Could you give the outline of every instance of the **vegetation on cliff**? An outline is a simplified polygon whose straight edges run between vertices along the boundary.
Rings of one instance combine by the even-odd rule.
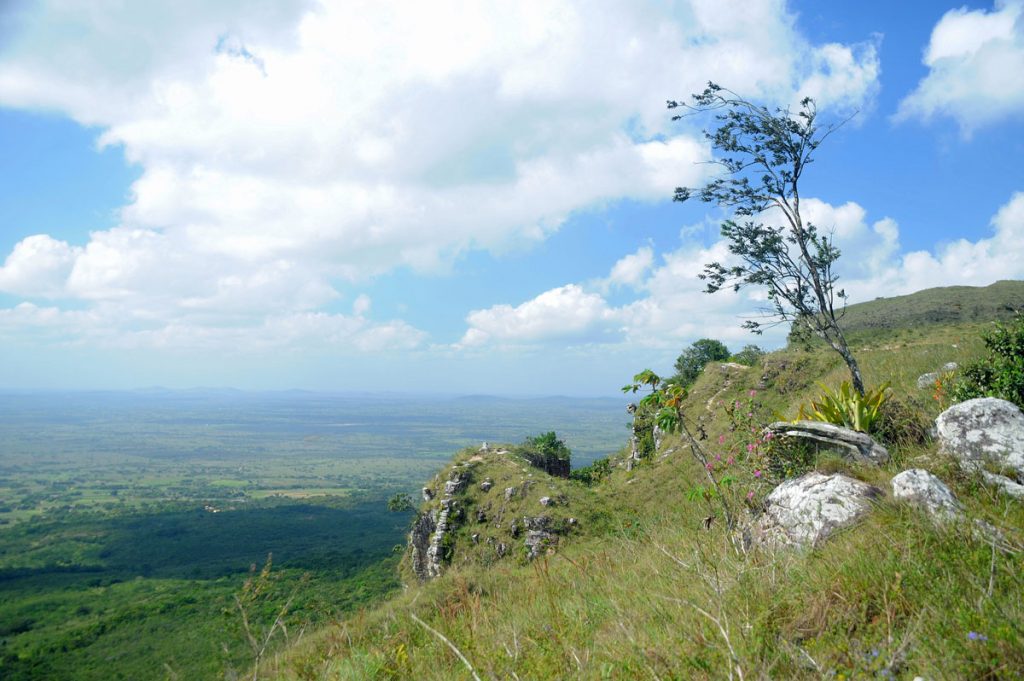
[[[822,678],[1013,678],[1024,674],[1024,533],[1024,507],[941,455],[927,434],[928,425],[948,404],[948,394],[917,386],[918,377],[954,361],[963,367],[984,354],[980,323],[904,328],[893,324],[854,345],[868,385],[892,385],[876,434],[892,455],[885,465],[867,465],[833,455],[777,450],[760,438],[757,426],[780,415],[795,418],[800,405],[820,395],[819,382],[834,387],[849,373],[838,355],[823,348],[792,348],[765,355],[755,367],[709,364],[690,389],[682,408],[727,493],[739,507],[754,507],[778,481],[811,470],[842,473],[887,490],[890,477],[910,467],[926,468],[947,482],[970,515],[998,529],[1009,548],[1000,548],[966,524],[937,525],[924,513],[885,495],[863,522],[808,551],[739,551],[701,469],[679,437],[666,434],[659,448],[627,471],[622,450],[595,483],[551,477],[504,454],[464,451],[430,486],[442,486],[450,469],[465,468],[472,473],[462,499],[468,522],[456,531],[450,565],[441,577],[423,583],[408,579],[405,592],[374,608],[319,631],[260,669],[263,678],[298,679],[343,678]],[[560,513],[579,521],[554,550],[529,559],[524,548],[502,560],[476,527],[473,513],[505,492],[527,480],[535,481],[515,514]],[[565,496],[562,506],[541,506],[540,496]]]

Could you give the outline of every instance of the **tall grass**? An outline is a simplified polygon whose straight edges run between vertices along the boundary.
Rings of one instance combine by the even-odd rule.
[[[1021,678],[1024,674],[1024,560],[1020,551],[996,547],[969,523],[939,526],[911,507],[884,498],[862,524],[839,533],[814,551],[742,552],[720,521],[708,521],[708,506],[687,498],[687,491],[702,475],[677,439],[668,438],[657,456],[628,472],[621,468],[579,498],[593,519],[555,553],[528,564],[517,558],[487,565],[455,562],[446,575],[428,584],[413,584],[393,600],[313,634],[278,659],[265,662],[259,673],[265,679],[470,679],[474,673],[485,679],[692,679]],[[700,420],[712,445],[729,424],[713,404],[756,389],[771,410],[792,409],[815,389],[815,382],[842,376],[842,369],[824,353],[785,352],[768,355],[761,366],[728,374],[711,368],[692,388],[689,417]],[[818,461],[819,468],[844,468],[885,488],[888,478],[912,461],[944,477],[964,503],[970,516],[998,526],[1010,548],[1024,545],[1022,505],[991,490],[938,455],[932,443],[895,443],[893,462],[881,469],[856,468],[835,460]],[[916,375],[968,357],[974,344],[961,329],[940,329],[893,349],[862,350],[861,361],[870,382],[892,381],[893,391],[925,421],[941,409],[915,387]],[[581,485],[563,482],[570,509]],[[493,477],[520,472],[494,470]]]

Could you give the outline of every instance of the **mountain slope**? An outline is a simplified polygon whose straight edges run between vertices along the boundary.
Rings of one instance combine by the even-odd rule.
[[[551,552],[529,560],[524,550],[494,561],[465,525],[450,547],[452,560],[441,577],[423,583],[412,578],[403,594],[342,623],[313,634],[261,669],[262,677],[284,679],[631,678],[1018,678],[1024,675],[1024,563],[1021,551],[998,551],[969,526],[937,526],[921,513],[885,495],[865,521],[808,552],[739,552],[723,522],[718,499],[704,488],[704,472],[678,437],[667,437],[655,456],[629,471],[620,460],[610,476],[591,487],[525,470],[511,459],[480,460],[465,493],[465,509],[480,508],[479,484],[501,475],[537,479],[537,488],[565,495],[564,511],[585,520]],[[948,291],[944,289],[882,303],[892,313],[908,316],[882,322],[892,335],[885,345],[857,349],[869,385],[892,382],[895,408],[891,463],[881,467],[859,465],[827,456],[788,464],[847,474],[888,490],[888,478],[910,467],[924,467],[947,481],[971,515],[997,527],[1011,545],[1024,546],[1024,504],[1000,494],[956,467],[920,436],[945,405],[915,385],[917,376],[954,360],[962,365],[982,351],[978,333],[986,321],[921,324]],[[824,349],[791,349],[768,354],[757,368],[711,365],[694,384],[686,408],[712,463],[735,481],[725,489],[733,503],[755,505],[778,479],[772,470],[757,468],[758,424],[788,413],[818,391],[817,381],[835,384],[846,376],[840,358]],[[436,489],[478,452],[462,452],[431,486]],[[540,513],[539,498],[530,497],[517,512]],[[987,309],[1004,304],[1003,287],[996,285],[999,302],[987,301]]]

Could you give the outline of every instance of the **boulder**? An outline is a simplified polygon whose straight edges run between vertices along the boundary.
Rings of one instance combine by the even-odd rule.
[[[936,421],[936,432],[941,451],[955,458],[965,469],[979,472],[987,482],[998,486],[1011,495],[1024,498],[1024,417],[1024,413],[1013,403],[995,398],[977,398],[954,405],[940,414]]]
[[[445,482],[444,491],[446,495],[453,495],[459,493],[468,485],[469,478],[468,474],[465,474],[456,470],[452,470],[449,477],[449,480]]]
[[[963,519],[965,509],[950,489],[937,477],[924,469],[911,469],[895,475],[891,481],[894,499],[905,501],[922,509],[935,519],[942,522]]]
[[[775,422],[768,427],[775,435],[785,437],[796,437],[811,440],[819,443],[847,458],[866,463],[883,464],[889,460],[889,454],[886,448],[878,443],[867,434],[825,422],[800,420],[795,422]]]
[[[927,389],[934,387],[936,380],[938,380],[941,374],[938,372],[928,372],[918,377],[916,384],[918,389]]]
[[[480,483],[479,487],[483,492],[487,492],[493,487],[493,483],[489,478]]]
[[[532,561],[542,553],[555,546],[557,542],[557,535],[551,531],[551,519],[545,515],[538,517],[523,517],[523,524],[526,529],[524,543],[527,550],[527,558]]]
[[[539,498],[539,503],[543,506],[551,506],[554,502],[552,498],[548,496]]]
[[[872,509],[874,500],[883,495],[880,490],[868,484],[841,474],[825,475],[815,471],[782,483],[766,497],[764,511],[749,530],[748,542],[771,547],[791,546],[799,548],[816,546],[837,531],[856,523]]]
[[[505,500],[511,500],[517,493],[517,488],[513,486],[511,487],[505,488],[504,495]]]

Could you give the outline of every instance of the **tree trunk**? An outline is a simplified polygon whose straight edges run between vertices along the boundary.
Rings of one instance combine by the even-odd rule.
[[[844,338],[840,338],[839,344],[833,346],[842,357],[846,363],[850,372],[853,387],[862,397],[865,393],[865,389],[861,373],[857,362],[846,343]]]

